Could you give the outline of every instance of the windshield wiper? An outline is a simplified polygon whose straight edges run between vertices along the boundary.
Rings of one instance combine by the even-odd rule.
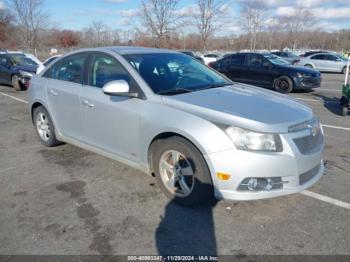
[[[209,85],[204,88],[200,89],[201,90],[216,88],[227,86],[233,85],[235,83],[231,82],[223,82],[221,83],[217,83]]]
[[[187,93],[195,91],[195,90],[183,88],[172,88],[170,89],[162,90],[157,93],[157,94],[161,95],[176,94]]]

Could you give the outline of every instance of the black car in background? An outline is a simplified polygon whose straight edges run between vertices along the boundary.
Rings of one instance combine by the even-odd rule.
[[[31,59],[27,57],[22,53],[16,53],[4,52],[0,54],[0,83],[5,84],[11,85],[17,90],[23,90],[28,88],[29,82],[31,78],[36,72],[38,65]]]
[[[209,66],[215,69],[228,77],[232,80],[238,82],[249,84],[266,88],[272,88],[281,93],[287,93],[299,89],[306,90],[320,87],[321,81],[321,73],[315,70],[302,67],[298,67],[294,66],[277,56],[272,54],[250,53],[236,53],[209,64]]]
[[[185,51],[179,51],[182,53],[190,56],[195,58],[196,59],[200,62],[204,64],[204,60],[200,57],[199,56],[195,56],[195,54],[191,51],[183,50]]]

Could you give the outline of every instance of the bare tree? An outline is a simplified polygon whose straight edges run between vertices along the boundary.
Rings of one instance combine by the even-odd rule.
[[[265,20],[264,20],[266,8],[266,3],[262,0],[245,0],[240,2],[242,7],[240,23],[244,30],[249,36],[249,46],[250,50],[255,50],[256,48],[259,34],[263,29],[264,24]]]
[[[8,40],[9,29],[11,25],[14,20],[14,17],[11,12],[7,9],[0,9],[0,42],[4,43],[5,42]]]
[[[101,21],[93,21],[89,27],[85,29],[84,28],[83,37],[83,41],[86,46],[91,46],[96,47],[101,46],[114,45],[118,43],[119,43],[119,35],[117,31],[114,31],[104,23]]]
[[[174,29],[175,25],[179,18],[179,16],[176,12],[176,10],[179,0],[143,0],[142,5],[141,14],[143,19],[143,23],[151,32],[154,37],[156,37],[157,42],[156,45],[160,47],[165,47],[166,45],[167,39],[169,39],[171,31]]]
[[[293,50],[296,49],[300,40],[300,34],[305,31],[309,29],[315,24],[315,20],[313,15],[307,10],[303,8],[296,8],[294,11],[287,16],[281,17],[280,20],[281,23],[288,33],[291,40],[291,46]]]
[[[228,0],[196,0],[196,9],[192,11],[193,18],[194,16],[195,25],[199,32],[200,36],[201,48],[204,52],[207,48],[208,40],[213,36],[215,31],[217,31],[220,26],[224,21],[228,12]]]
[[[16,21],[22,32],[23,41],[25,46],[36,52],[36,48],[38,47],[38,38],[39,30],[47,26],[48,17],[48,13],[44,10],[45,0],[7,0],[8,5],[13,11],[17,21]]]

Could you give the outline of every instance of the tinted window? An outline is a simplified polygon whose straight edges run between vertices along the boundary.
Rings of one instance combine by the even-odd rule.
[[[249,55],[248,54],[247,63],[249,66],[258,67],[262,67],[264,60],[262,56],[260,55]]]
[[[91,64],[88,84],[95,87],[102,88],[106,84],[112,81],[117,80],[126,80],[130,85],[130,78],[128,73],[116,59],[108,55],[102,54],[94,54]]]
[[[83,77],[84,66],[86,59],[86,54],[77,54],[68,57],[57,63],[53,65],[53,67],[49,69],[49,70],[45,72],[44,77],[65,81],[76,83],[82,83]]]
[[[338,58],[336,56],[332,55],[325,55],[326,58],[324,59],[331,61],[337,61]]]
[[[9,64],[9,61],[5,55],[0,55],[0,63],[3,65]]]
[[[325,60],[325,55],[321,54],[317,55],[314,56],[310,58],[312,59],[323,60]]]
[[[224,58],[221,62],[221,64],[226,66],[227,65],[240,65],[244,64],[244,55],[233,55],[231,56],[230,56],[226,58]]]

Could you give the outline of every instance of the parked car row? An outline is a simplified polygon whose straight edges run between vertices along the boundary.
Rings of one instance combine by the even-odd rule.
[[[210,63],[209,66],[215,69],[229,78],[233,81],[249,84],[266,88],[272,88],[281,93],[288,93],[294,90],[307,90],[320,87],[321,81],[321,75],[319,71],[307,68],[294,66],[285,60],[275,55],[267,53],[265,54],[249,52],[251,53],[237,53],[227,56],[220,60]]]

